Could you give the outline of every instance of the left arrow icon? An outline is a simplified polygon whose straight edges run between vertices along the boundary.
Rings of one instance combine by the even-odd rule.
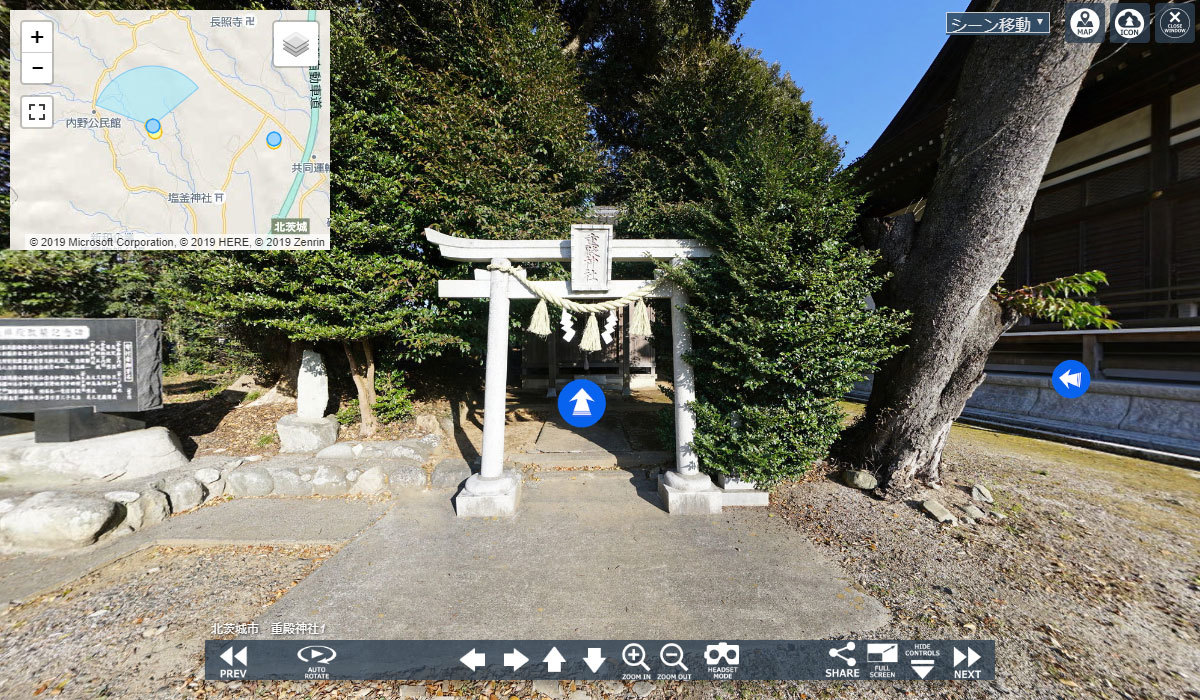
[[[503,659],[503,665],[511,668],[515,671],[525,664],[529,659],[518,650],[515,647],[511,653],[505,653]]]
[[[473,647],[468,653],[461,657],[460,661],[474,672],[480,667],[486,665],[486,657],[484,653],[479,653]]]

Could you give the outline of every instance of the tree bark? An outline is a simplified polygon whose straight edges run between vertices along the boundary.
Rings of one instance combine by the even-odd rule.
[[[374,358],[369,349],[369,341],[359,341],[364,346],[364,356],[367,361],[365,367],[358,359],[355,354],[352,343],[344,340],[343,347],[351,369],[351,374],[357,391],[360,413],[360,424],[359,431],[360,437],[369,437],[374,435],[378,428],[378,423],[373,410],[373,405],[376,399],[373,385],[374,375]]]
[[[883,265],[893,274],[875,298],[879,304],[911,311],[911,322],[906,349],[884,364],[875,375],[871,396],[862,419],[843,435],[838,447],[840,457],[882,471],[889,495],[900,496],[920,482],[936,486],[941,479],[940,458],[951,424],[982,379],[988,351],[1018,317],[1000,307],[989,295],[1011,258],[1062,126],[1099,44],[1066,44],[1064,7],[1057,7],[1049,37],[976,37],[966,59],[957,92],[946,122],[936,176],[919,223],[910,215],[891,220],[864,223],[864,239],[880,249]],[[995,11],[1038,10],[1034,2],[998,2]]]

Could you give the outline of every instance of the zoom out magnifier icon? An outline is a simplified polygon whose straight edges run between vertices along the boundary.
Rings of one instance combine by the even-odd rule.
[[[647,671],[651,671],[646,663],[646,651],[642,645],[636,643],[632,643],[625,646],[622,652],[622,660],[629,666],[639,666]]]
[[[670,643],[663,646],[660,650],[660,658],[663,663],[668,666],[677,666],[686,672],[690,671],[683,661],[683,651],[679,644]]]

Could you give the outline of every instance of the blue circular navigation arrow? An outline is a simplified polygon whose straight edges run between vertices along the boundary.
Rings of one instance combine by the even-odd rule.
[[[1086,392],[1090,385],[1090,372],[1083,363],[1073,360],[1062,361],[1051,373],[1051,385],[1057,393],[1065,398],[1072,399],[1078,398]]]
[[[606,407],[606,399],[600,387],[592,381],[584,379],[577,379],[569,383],[559,392],[557,404],[560,415],[570,425],[574,427],[588,427],[594,425],[602,416]]]

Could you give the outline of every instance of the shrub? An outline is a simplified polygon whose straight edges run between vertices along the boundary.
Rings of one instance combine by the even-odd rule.
[[[879,362],[894,353],[903,319],[896,312],[868,309],[865,300],[881,281],[871,273],[876,257],[850,244],[857,203],[840,178],[841,150],[814,118],[798,87],[753,54],[719,41],[677,56],[639,106],[648,132],[644,147],[622,164],[630,185],[627,230],[638,235],[698,238],[714,250],[714,257],[665,268],[673,281],[688,291],[687,322],[693,336],[692,362],[697,382],[695,449],[705,471],[742,477],[764,484],[795,476],[826,455],[843,422],[838,400]]]

